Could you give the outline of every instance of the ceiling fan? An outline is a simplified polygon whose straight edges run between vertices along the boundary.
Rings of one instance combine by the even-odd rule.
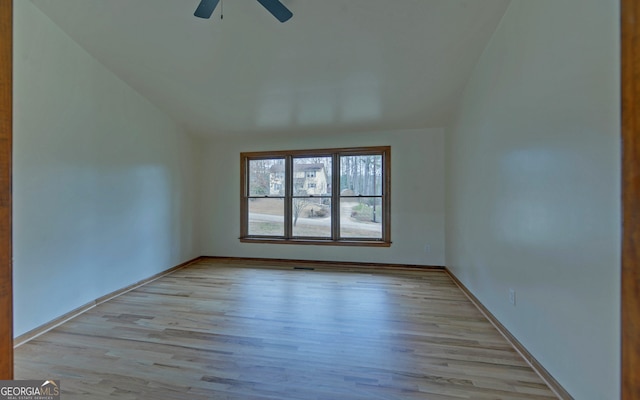
[[[284,22],[290,19],[293,15],[291,11],[287,8],[278,0],[256,0],[265,8],[277,19],[281,22]],[[201,1],[194,14],[196,17],[208,19],[212,14],[220,0],[201,0]]]

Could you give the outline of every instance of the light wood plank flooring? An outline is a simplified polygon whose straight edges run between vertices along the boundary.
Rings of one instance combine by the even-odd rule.
[[[15,379],[60,379],[64,399],[278,399],[350,400],[405,399],[549,399],[556,397],[534,372],[454,284],[444,271],[340,269],[317,265],[316,270],[293,270],[291,265],[280,267],[204,260],[109,301],[15,349]]]

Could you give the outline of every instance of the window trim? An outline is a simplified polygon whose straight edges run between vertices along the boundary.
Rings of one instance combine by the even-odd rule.
[[[244,152],[240,154],[240,243],[260,243],[316,245],[390,247],[391,243],[391,150],[390,146],[377,146],[373,147],[362,147],[319,149],[254,152]],[[248,234],[249,220],[248,204],[250,198],[255,196],[249,196],[249,160],[285,158],[285,176],[291,176],[293,169],[293,158],[302,157],[322,157],[332,157],[332,168],[331,185],[333,189],[330,196],[331,200],[331,238],[301,237],[292,237],[292,227],[290,222],[293,216],[292,204],[293,192],[293,178],[289,179],[289,184],[285,183],[284,206],[285,221],[284,225],[284,236],[261,236]],[[360,238],[340,238],[340,228],[339,224],[340,216],[340,176],[338,172],[340,156],[360,156],[363,155],[382,155],[382,192],[381,199],[383,210],[381,217],[382,231],[382,239]],[[378,197],[361,195],[356,197]]]

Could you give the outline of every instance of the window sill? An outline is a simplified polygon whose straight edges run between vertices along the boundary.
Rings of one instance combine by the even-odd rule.
[[[275,238],[253,237],[246,237],[239,239],[241,243],[281,244],[306,245],[335,246],[350,246],[373,247],[390,247],[392,243],[379,240],[326,240],[302,239],[289,239]]]

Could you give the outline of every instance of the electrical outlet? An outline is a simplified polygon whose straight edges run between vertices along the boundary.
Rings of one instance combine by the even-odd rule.
[[[516,293],[514,289],[509,289],[509,303],[514,306],[516,305]]]

